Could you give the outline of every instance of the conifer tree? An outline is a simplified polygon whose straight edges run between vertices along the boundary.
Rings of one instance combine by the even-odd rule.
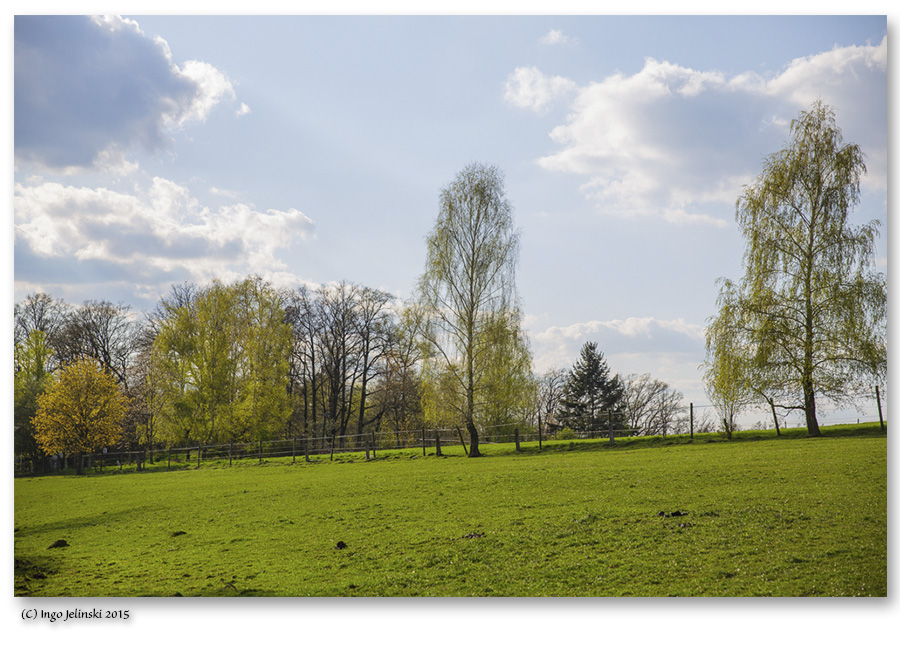
[[[564,394],[560,402],[560,422],[576,431],[595,431],[608,425],[608,411],[616,411],[623,395],[624,387],[618,375],[610,377],[610,371],[602,353],[595,342],[587,342],[582,347],[580,357],[569,373],[564,389]]]

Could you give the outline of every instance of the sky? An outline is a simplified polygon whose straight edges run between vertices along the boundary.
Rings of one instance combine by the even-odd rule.
[[[517,279],[536,372],[571,366],[585,341],[596,341],[614,374],[644,374],[664,380],[698,406],[710,404],[703,389],[704,327],[715,314],[718,278],[740,279],[744,244],[734,221],[735,201],[769,156],[786,145],[791,120],[818,98],[833,107],[846,141],[861,145],[868,165],[853,223],[881,220],[876,266],[887,273],[888,92],[886,16],[424,15],[197,16],[128,14],[120,16],[16,16],[14,26],[14,300],[40,290],[74,304],[98,298],[150,311],[173,284],[260,275],[279,286],[311,285],[347,280],[410,299],[425,262],[425,239],[436,221],[439,191],[472,161],[501,168],[522,244]],[[862,414],[878,417],[873,401]]]

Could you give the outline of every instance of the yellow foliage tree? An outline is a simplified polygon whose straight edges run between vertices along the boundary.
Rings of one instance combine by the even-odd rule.
[[[128,401],[111,376],[99,368],[97,362],[86,357],[64,367],[44,394],[39,397],[37,413],[32,421],[38,445],[48,454],[78,454],[77,472],[82,473],[81,455],[88,454],[116,443],[122,435],[122,424],[126,413]]]

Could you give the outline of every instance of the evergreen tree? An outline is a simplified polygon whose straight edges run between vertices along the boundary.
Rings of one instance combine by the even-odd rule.
[[[568,375],[560,405],[559,419],[563,425],[577,431],[594,431],[606,428],[608,420],[608,411],[616,411],[625,389],[618,375],[610,377],[610,372],[602,353],[598,351],[596,342],[586,342],[581,350],[580,357]],[[614,414],[614,426],[618,426]]]

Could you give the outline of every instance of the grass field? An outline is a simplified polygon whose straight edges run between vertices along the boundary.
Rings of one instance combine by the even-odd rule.
[[[410,451],[383,453],[368,463],[359,456],[305,463],[252,462],[201,469],[15,479],[15,594],[21,596],[885,596],[887,592],[887,443],[878,426],[824,429],[824,438],[807,439],[794,432],[776,439],[772,432],[752,432],[728,443],[713,437],[619,440],[613,449],[603,441],[554,442],[515,453],[514,445],[487,445],[485,458],[465,459],[461,448],[448,447],[440,458]],[[59,539],[68,546],[48,548]]]

